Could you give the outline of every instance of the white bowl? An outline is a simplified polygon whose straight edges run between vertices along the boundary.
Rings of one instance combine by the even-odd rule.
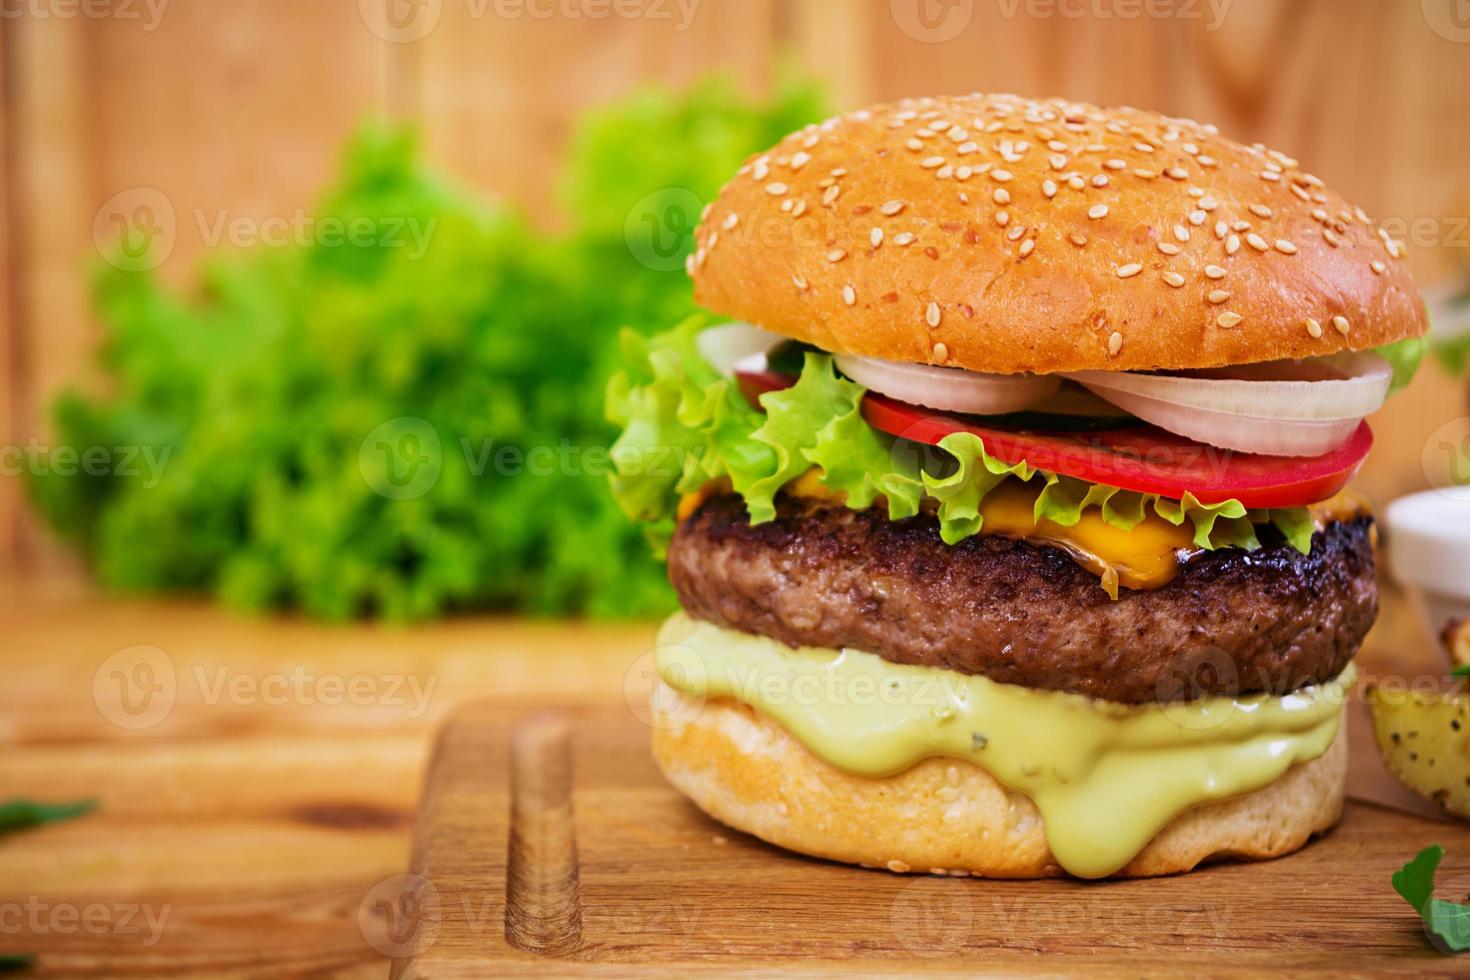
[[[1416,598],[1427,621],[1425,626],[1436,638],[1450,619],[1470,618],[1470,496],[1456,489],[1426,491],[1395,500],[1385,510],[1387,553],[1392,573]]]

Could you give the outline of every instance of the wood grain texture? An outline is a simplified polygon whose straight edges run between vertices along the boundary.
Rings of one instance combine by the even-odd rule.
[[[92,932],[59,932],[48,917],[18,932],[0,932],[0,952],[40,951],[37,975],[384,976],[389,958],[411,951],[413,929],[387,934],[387,921],[413,922],[412,826],[434,731],[469,700],[512,721],[557,705],[610,717],[636,730],[615,747],[616,768],[584,750],[598,733],[573,724],[573,794],[583,914],[583,948],[637,948],[658,939],[647,930],[706,931],[713,920],[699,906],[673,905],[657,886],[630,903],[609,904],[647,876],[678,879],[683,898],[717,894],[732,869],[767,869],[746,891],[745,902],[769,910],[756,931],[729,939],[729,954],[759,956],[770,942],[803,957],[820,956],[823,935],[804,936],[825,902],[841,895],[851,924],[836,949],[860,951],[870,924],[892,913],[870,890],[885,878],[787,857],[703,824],[689,830],[690,807],[672,796],[643,811],[647,781],[622,786],[618,772],[647,765],[646,732],[627,707],[646,704],[652,624],[605,627],[482,619],[405,630],[364,626],[322,628],[290,619],[246,620],[195,602],[125,600],[103,596],[75,581],[18,574],[0,563],[0,796],[60,800],[96,797],[100,809],[84,819],[0,840],[0,907],[33,902],[47,909],[131,908],[143,931],[124,931],[119,912]],[[424,799],[425,820],[466,840],[500,832],[500,848],[462,850],[453,860],[496,886],[445,899],[490,941],[504,946],[511,757],[508,731],[474,751],[481,784],[472,799],[436,792]],[[1402,599],[1390,591],[1360,666],[1365,676],[1443,671],[1443,665]],[[173,667],[168,712],[135,729],[118,722],[117,653],[156,647]],[[1000,928],[965,939],[968,967],[1005,952],[995,969],[1022,969],[1042,944],[1030,933],[1007,949],[1004,938],[1029,920],[1024,891],[984,892],[976,914],[1004,913]],[[1265,891],[1281,942],[1298,941],[1289,903],[1334,902],[1338,867],[1292,880],[1283,895]],[[1414,823],[1399,823],[1375,844],[1401,861],[1432,839],[1452,846],[1443,895],[1462,885],[1470,848]],[[1418,937],[1377,871],[1358,867],[1348,855],[1343,872],[1379,889],[1376,924],[1405,946]],[[864,891],[816,895],[779,872],[795,861],[859,883]],[[914,886],[932,929],[942,926],[950,881]],[[1104,925],[1119,925],[1106,887],[1067,892]],[[326,704],[322,682],[369,682],[367,697]],[[1205,910],[1171,891],[1153,928],[1167,932],[1169,910],[1184,907],[1197,923]],[[1114,957],[1138,944],[1124,935],[1103,946]],[[617,861],[630,842],[647,850],[648,860]],[[138,914],[166,919],[156,942]],[[297,673],[312,681],[297,688],[273,686]],[[1248,893],[1253,878],[1220,868]],[[516,952],[530,968],[546,964],[544,956]],[[733,841],[733,864],[714,833]],[[587,830],[612,826],[616,840]],[[409,682],[428,695],[415,702]]]
[[[710,820],[667,784],[648,756],[648,730],[627,708],[573,709],[576,829],[580,854],[583,936],[579,946],[555,956],[516,949],[498,933],[507,873],[504,859],[512,809],[503,763],[525,722],[498,705],[466,705],[447,725],[430,772],[416,837],[414,875],[434,890],[434,907],[416,923],[415,941],[395,963],[395,978],[448,978],[510,973],[635,973],[645,970],[827,973],[831,971],[1134,975],[1163,971],[1229,973],[1352,971],[1424,976],[1453,969],[1428,946],[1414,914],[1388,886],[1388,878],[1415,849],[1436,840],[1452,855],[1440,880],[1463,881],[1470,872],[1470,829],[1351,802],[1339,828],[1294,856],[1257,864],[1219,864],[1180,877],[1118,882],[1021,882],[892,875],[791,855]]]

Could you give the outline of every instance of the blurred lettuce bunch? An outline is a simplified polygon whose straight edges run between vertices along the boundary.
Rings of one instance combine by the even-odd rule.
[[[615,363],[620,326],[652,333],[694,311],[682,263],[699,210],[746,156],[824,114],[821,97],[807,84],[789,83],[766,102],[750,102],[717,78],[678,94],[650,90],[588,116],[576,133],[561,187],[571,230],[555,237],[537,233],[516,213],[485,203],[424,166],[412,133],[378,124],[365,127],[347,150],[340,176],[315,213],[376,230],[357,244],[316,237],[299,244],[214,258],[203,267],[197,296],[177,296],[148,274],[104,268],[94,282],[95,305],[109,336],[102,355],[112,393],[100,399],[70,392],[54,406],[56,446],[140,449],[162,463],[153,480],[131,471],[45,473],[32,479],[33,497],[54,526],[78,540],[103,583],[134,590],[205,590],[240,608],[294,608],[328,620],[370,615],[409,621],[461,609],[517,609],[546,614],[646,616],[672,604],[662,568],[607,495],[607,447],[617,434],[602,418],[603,383]],[[636,235],[643,225],[659,238],[653,261]]]

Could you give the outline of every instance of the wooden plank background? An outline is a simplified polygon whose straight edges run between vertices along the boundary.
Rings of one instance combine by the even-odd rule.
[[[192,0],[114,3],[106,16],[88,16],[67,0],[35,0],[4,21],[0,41],[0,318],[0,445],[47,438],[46,406],[64,385],[99,383],[91,363],[99,328],[87,310],[84,271],[98,257],[91,230],[100,210],[154,189],[171,205],[178,235],[162,274],[184,284],[206,249],[196,216],[219,212],[258,220],[308,207],[355,122],[373,110],[422,119],[433,157],[470,183],[518,202],[553,225],[551,179],[578,111],[651,81],[679,84],[719,67],[752,92],[765,91],[785,58],[825,80],[841,107],[911,94],[997,89],[1141,105],[1216,122],[1227,134],[1284,148],[1378,217],[1424,224],[1409,257],[1422,285],[1470,268],[1470,105],[1470,31],[1453,18],[1455,0],[719,0],[637,0],[644,17],[621,17],[603,0]],[[1359,482],[1377,502],[1427,483],[1418,459],[1428,435],[1447,420],[1470,413],[1465,386],[1430,370],[1376,420],[1380,447]],[[54,552],[25,513],[15,479],[0,475],[0,554],[44,564]]]

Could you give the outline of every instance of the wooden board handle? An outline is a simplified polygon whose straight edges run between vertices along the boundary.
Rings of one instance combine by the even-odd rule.
[[[547,713],[534,716],[518,726],[511,748],[511,809],[506,888],[505,935],[508,942],[524,951],[548,954],[566,954],[576,949],[583,938],[579,869],[572,798],[573,766],[571,721],[563,714]]]

